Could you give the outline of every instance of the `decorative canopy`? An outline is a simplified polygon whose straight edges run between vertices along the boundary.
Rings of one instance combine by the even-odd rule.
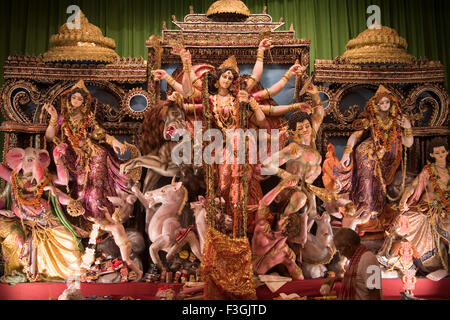
[[[348,59],[350,63],[354,64],[375,63],[393,63],[412,64],[414,59],[412,55],[408,54],[407,49],[408,44],[404,38],[400,37],[394,29],[384,26],[374,25],[373,26],[359,34],[356,38],[349,41],[346,46],[346,51],[342,56],[343,59]]]
[[[42,59],[46,62],[56,62],[60,61],[79,62],[113,63],[119,57],[115,51],[115,41],[110,38],[104,37],[101,30],[96,26],[92,25],[80,10],[80,28],[69,29],[67,23],[60,27],[58,34],[51,36],[50,43],[54,46],[44,54]]]
[[[247,7],[242,1],[238,0],[219,0],[214,2],[208,10],[206,14],[208,18],[218,21],[242,21],[246,19],[250,16],[250,11]]]

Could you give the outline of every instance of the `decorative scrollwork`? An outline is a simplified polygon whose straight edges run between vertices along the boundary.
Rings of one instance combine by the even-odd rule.
[[[31,123],[32,119],[24,113],[23,107],[31,102],[37,105],[42,102],[42,97],[40,92],[33,83],[22,80],[17,81],[10,81],[5,84],[3,88],[1,93],[1,97],[3,113],[7,116],[8,120],[15,121],[19,123]]]
[[[445,89],[441,85],[437,84],[427,84],[423,85],[418,85],[410,92],[406,101],[410,109],[414,109],[418,107],[420,111],[427,110],[426,104],[429,104],[433,110],[432,116],[430,122],[426,125],[431,126],[446,126],[448,120],[450,99]],[[419,101],[418,101],[423,94],[429,92],[427,93],[431,93],[431,96],[426,97]],[[438,99],[433,98],[434,94]]]
[[[430,119],[429,123],[434,123],[437,121],[439,110],[439,104],[437,100],[435,98],[431,97],[426,97],[420,101],[419,104],[419,110],[421,115],[425,114],[430,108],[432,113]]]
[[[60,101],[59,100],[62,93],[70,88],[74,85],[74,81],[63,81],[48,89],[41,102],[43,104],[44,101],[52,104],[56,107],[59,106]],[[85,85],[106,89],[106,92],[112,94],[118,103],[119,106],[126,92],[120,87],[113,83],[105,81],[85,81]],[[97,108],[97,114],[101,114],[105,119],[106,121],[115,122],[121,119],[123,114],[121,109],[115,110],[109,103],[103,103],[100,101],[98,105],[101,108]],[[39,105],[35,115],[34,123],[48,123],[49,116],[42,109],[42,105]]]
[[[339,124],[343,124],[345,125],[352,122],[356,119],[358,115],[358,111],[359,107],[356,109],[354,105],[346,109],[343,114],[340,107],[341,100],[348,94],[355,91],[357,89],[362,88],[366,88],[371,89],[375,91],[377,86],[370,85],[352,84],[348,84],[342,86],[338,88],[334,94],[332,94],[332,98],[327,109],[327,113],[333,117]]]
[[[114,109],[111,105],[107,104],[99,103],[100,107],[105,118],[108,122],[115,122],[120,120],[121,118],[122,113],[118,110]]]
[[[342,114],[344,116],[341,118],[347,122],[353,122],[356,118],[358,114],[359,108],[360,108],[359,105],[353,105],[347,107],[347,111],[346,109]]]
[[[333,99],[333,92],[329,88],[322,85],[321,84],[318,88],[319,94],[325,95],[326,96],[326,100],[328,100],[328,103],[324,104],[323,107],[327,115],[328,114],[330,113],[330,107],[329,109],[330,104]]]

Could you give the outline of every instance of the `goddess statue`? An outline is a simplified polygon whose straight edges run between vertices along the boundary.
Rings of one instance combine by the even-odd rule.
[[[357,228],[358,232],[377,232],[384,231],[384,224],[381,218],[386,202],[386,198],[390,198],[385,188],[392,183],[395,174],[401,163],[403,170],[403,182],[406,176],[406,150],[403,146],[410,148],[414,141],[410,121],[401,112],[397,98],[381,84],[374,97],[370,99],[366,106],[366,110],[353,125],[357,130],[349,138],[340,163],[335,154],[334,148],[330,143],[323,167],[323,181],[327,189],[341,195],[349,194],[351,201],[357,206],[357,215],[363,218],[368,215],[372,215],[370,222]]]
[[[264,39],[260,43],[256,62],[251,76],[246,79],[240,76],[236,60],[233,56],[228,59],[218,68],[216,73],[210,72],[205,75],[205,85],[202,93],[195,85],[197,81],[191,67],[191,57],[188,51],[183,51],[181,55],[184,67],[184,71],[182,87],[185,98],[194,100],[202,97],[202,103],[184,104],[185,113],[206,116],[211,113],[213,126],[221,130],[226,137],[228,130],[256,128],[268,129],[273,128],[279,128],[280,122],[269,122],[267,117],[279,117],[288,113],[306,107],[306,102],[280,106],[260,105],[258,100],[264,100],[277,93],[283,88],[289,77],[305,70],[299,65],[293,65],[280,82],[276,84],[270,89],[250,93],[262,75],[264,51],[272,47],[270,39]],[[258,165],[239,165],[224,163],[213,167],[219,197],[223,197],[228,207],[226,212],[233,212],[238,204],[244,201],[242,197],[245,193],[244,188],[244,183],[238,183],[238,179],[245,179],[248,184],[248,195],[246,204],[256,210],[259,201],[262,197],[262,190],[260,184],[260,174]],[[235,158],[238,145],[232,141],[234,150],[229,155],[224,147],[223,159]],[[248,231],[251,235],[254,225],[254,212],[249,212]],[[239,103],[249,104],[249,108],[243,113]],[[241,220],[240,227],[247,228],[245,223]],[[249,150],[248,144],[244,147]]]
[[[72,197],[82,202],[87,217],[103,218],[105,214],[98,208],[106,207],[112,216],[115,206],[108,200],[107,196],[117,196],[116,187],[122,190],[127,190],[128,177],[120,173],[119,160],[113,148],[117,148],[121,153],[125,152],[127,147],[122,143],[112,136],[108,135],[95,119],[95,110],[91,110],[91,96],[81,79],[77,84],[62,94],[61,99],[61,114],[59,118],[56,109],[47,102],[43,107],[51,116],[49,125],[46,131],[46,138],[56,144],[54,152],[55,162],[63,161],[65,174],[60,175],[64,178],[58,183],[69,186],[69,177],[73,178],[74,182],[70,184],[70,189]]]
[[[423,271],[427,273],[440,269],[444,269],[449,273],[448,260],[448,248],[450,228],[450,219],[449,215],[450,209],[450,167],[447,160],[449,152],[449,148],[446,139],[436,138],[431,141],[429,155],[433,161],[427,164],[411,185],[407,187],[400,201],[400,209],[401,213],[392,224],[389,234],[378,254],[379,262],[388,267],[399,267],[399,246],[402,241],[408,241],[412,246],[415,258],[414,263]]]

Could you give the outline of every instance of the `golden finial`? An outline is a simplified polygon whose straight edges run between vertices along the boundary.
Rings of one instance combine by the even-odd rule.
[[[194,9],[193,5],[191,5],[189,6],[190,14],[194,14]]]
[[[60,27],[57,34],[51,36],[50,41],[52,48],[43,54],[43,58],[44,62],[73,61],[87,61],[113,63],[119,57],[115,51],[115,40],[104,36],[100,28],[90,23],[86,16],[80,10],[79,17],[79,26],[76,28],[71,28],[69,21]]]
[[[400,63],[409,64],[413,63],[414,57],[407,52],[408,43],[404,38],[400,37],[396,30],[385,26],[381,26],[375,22],[372,26],[360,33],[356,38],[349,41],[346,46],[346,50],[341,58],[348,60],[351,64],[370,63]]]
[[[211,5],[207,11],[206,16],[212,20],[223,21],[242,21],[246,19],[250,16],[250,11],[245,4],[245,3],[240,0],[217,0]]]

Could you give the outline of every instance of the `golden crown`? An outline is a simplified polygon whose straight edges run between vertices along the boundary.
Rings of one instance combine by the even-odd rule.
[[[234,55],[232,55],[219,66],[218,70],[225,68],[231,68],[239,74],[239,68],[238,68],[236,59]]]
[[[381,84],[374,95],[375,99],[381,98],[379,97],[386,96],[393,97],[392,92],[390,91],[382,85]]]
[[[89,94],[89,92],[85,85],[83,80],[79,80],[71,89],[71,91],[77,88],[78,88],[84,91]]]

